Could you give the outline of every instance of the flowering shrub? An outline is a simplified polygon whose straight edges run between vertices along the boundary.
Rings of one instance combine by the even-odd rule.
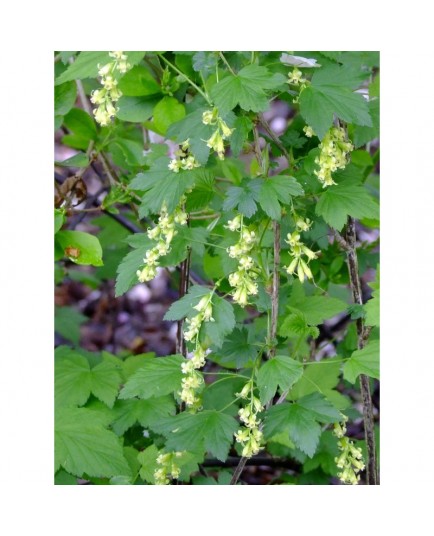
[[[71,171],[69,179],[58,179],[55,207],[56,285],[73,276],[92,286],[114,278],[117,297],[168,273],[179,296],[166,312],[165,321],[178,323],[177,352],[167,356],[91,353],[79,347],[77,312],[69,312],[55,327],[67,343],[56,347],[56,483],[76,483],[78,478],[102,484],[233,484],[249,481],[251,460],[276,467],[273,483],[346,484],[378,484],[376,431],[378,409],[371,398],[379,380],[379,281],[378,262],[379,60],[375,52],[314,52],[301,54],[276,52],[61,52],[56,55],[55,107],[56,132],[63,131],[62,144],[78,152],[55,166]],[[101,211],[99,235],[77,230],[76,214]],[[104,186],[93,196],[89,195],[86,174],[92,167]],[[284,127],[272,122],[277,102],[284,111]],[[111,233],[113,223],[134,233],[128,236]],[[91,278],[87,272],[74,270],[74,265],[94,266]]]

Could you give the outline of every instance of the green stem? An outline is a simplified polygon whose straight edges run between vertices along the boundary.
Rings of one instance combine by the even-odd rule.
[[[161,59],[176,72],[180,75],[185,78],[185,80],[201,94],[210,106],[212,106],[211,100],[209,98],[207,94],[184,73],[181,71],[161,54],[157,54],[157,56]]]
[[[220,57],[228,68],[228,69],[233,76],[236,76],[236,74],[233,70],[228,62],[221,51],[219,51],[219,55]]]

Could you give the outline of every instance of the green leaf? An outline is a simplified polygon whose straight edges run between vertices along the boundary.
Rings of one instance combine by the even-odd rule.
[[[98,239],[91,234],[79,231],[59,231],[56,235],[56,241],[63,250],[64,255],[77,264],[84,265],[103,266],[102,255],[102,249]]]
[[[161,93],[161,88],[148,69],[140,65],[137,65],[128,71],[121,79],[118,86],[123,95],[129,97],[136,97],[153,95]]]
[[[109,407],[112,407],[118,393],[121,380],[120,373],[116,365],[106,360],[103,361],[91,369],[88,359],[79,353],[72,350],[61,350],[56,350],[55,375],[55,386],[56,406],[84,405],[92,393]]]
[[[152,352],[147,353],[132,355],[126,358],[122,363],[122,370],[124,378],[127,379],[131,376],[146,363],[149,358],[155,358],[155,354]]]
[[[364,126],[354,125],[352,130],[353,134],[353,138],[355,147],[358,148],[372,140],[379,137],[380,120],[379,99],[375,98],[368,103],[368,106],[372,120],[373,126]]]
[[[223,210],[228,211],[236,208],[247,217],[251,217],[257,210],[257,201],[259,201],[260,196],[260,192],[263,182],[261,179],[254,179],[252,180],[244,180],[241,186],[231,187],[227,190],[225,199],[223,205]]]
[[[245,383],[245,379],[234,374],[231,376],[225,376],[223,381],[219,381],[206,385],[201,394],[203,409],[205,409],[221,411],[230,415],[235,416],[239,409],[239,403],[233,403],[236,398],[236,393],[241,391]]]
[[[134,97],[122,96],[117,103],[119,109],[116,115],[117,118],[123,121],[133,122],[137,122],[141,123],[147,121],[152,116],[155,105],[159,102],[159,98],[154,96],[138,97]]]
[[[314,392],[297,400],[297,405],[310,411],[315,418],[317,420],[322,423],[333,423],[341,420],[342,417],[340,413],[323,395],[318,392]]]
[[[136,249],[128,253],[122,260],[117,269],[117,273],[115,289],[115,297],[119,297],[130,289],[135,284],[139,283],[136,271],[143,265],[143,260],[147,250],[152,248],[155,243],[147,237],[146,233],[141,233],[140,237],[142,241],[142,245]]]
[[[155,107],[153,112],[154,120],[154,125],[161,134],[165,134],[169,126],[176,122],[181,120],[185,115],[185,107],[174,97],[165,96]]]
[[[161,422],[153,427],[154,430],[161,433],[167,437],[166,448],[169,450],[183,451],[198,450],[203,447],[218,459],[222,461],[226,460],[233,439],[233,435],[239,426],[236,420],[232,417],[226,414],[213,410],[205,410],[196,414],[181,413],[176,416]]]
[[[337,391],[331,391],[336,387],[339,382],[341,365],[341,359],[335,358],[328,358],[318,362],[313,362],[305,367],[303,375],[291,391],[291,398],[296,400],[315,392],[323,393],[327,398],[330,393],[334,393]]]
[[[84,111],[78,108],[73,108],[64,116],[64,123],[66,127],[70,130],[78,137],[83,139],[87,141],[91,140],[95,140],[97,136],[97,132],[95,123],[92,117]]]
[[[251,361],[255,359],[258,353],[258,349],[252,342],[250,333],[246,327],[234,329],[232,333],[226,337],[223,346],[218,352],[220,358],[219,362],[223,364],[229,364],[234,362],[237,368],[241,368]]]
[[[174,355],[173,356],[151,359],[147,362],[129,378],[119,395],[119,399],[125,399],[137,397],[144,399],[166,395],[177,391],[180,387],[183,375],[181,369],[181,363],[185,361],[182,355]]]
[[[244,110],[257,112],[264,111],[269,107],[268,99],[265,90],[270,89],[274,89],[281,85],[285,82],[285,77],[277,73],[273,74],[265,67],[251,64],[245,67],[239,71],[237,75],[230,75],[214,85],[211,91],[211,96],[220,112],[225,112],[231,110],[238,105]]]
[[[66,307],[55,306],[55,331],[61,335],[65,339],[70,341],[76,345],[78,345],[80,340],[80,325],[89,320],[88,318],[72,307]]]
[[[324,68],[316,71],[311,80],[311,85],[304,89],[300,96],[300,111],[307,124],[311,126],[321,140],[333,123],[334,114],[345,122],[366,126],[372,126],[372,120],[370,116],[367,103],[362,95],[353,92],[355,77],[351,74],[334,66],[330,68]],[[344,86],[345,76],[349,78]]]
[[[173,398],[168,396],[162,396],[164,397],[152,398],[145,400],[134,399],[122,400],[118,400],[114,406],[112,414],[113,415],[112,428],[115,433],[119,436],[123,435],[127,430],[137,423],[146,428],[150,427],[161,419],[173,414],[175,410],[175,406]]]
[[[55,475],[54,484],[57,485],[77,485],[77,478],[74,476],[68,473],[63,470],[59,470]]]
[[[315,72],[314,76],[312,79],[312,83],[315,87],[336,86],[344,87],[348,89],[355,89],[359,87],[363,81],[367,79],[369,76],[366,71],[362,71],[357,69],[336,65],[329,65],[331,66],[324,67]]]
[[[318,328],[309,325],[307,321],[306,317],[301,311],[297,311],[288,315],[280,325],[278,329],[279,336],[285,337],[298,336],[296,337],[310,336],[316,339],[319,335],[319,331]]]
[[[202,121],[202,115],[209,107],[201,107],[170,126],[167,131],[166,136],[180,144],[189,138],[190,150],[191,152],[201,165],[205,165],[208,160],[210,150],[205,143],[211,136],[214,128],[210,125],[205,125]]]
[[[239,156],[244,144],[248,138],[248,133],[252,130],[253,124],[249,118],[244,116],[240,116],[235,120],[234,125],[234,131],[231,136],[230,141],[230,145],[232,153],[235,157]]]
[[[62,408],[55,411],[55,433],[56,465],[62,467],[68,472],[79,477],[85,474],[90,477],[104,477],[108,478],[119,475],[131,476],[131,470],[123,454],[121,443],[114,433],[105,429],[97,412],[83,408]]]
[[[90,52],[80,52],[80,53],[75,60],[56,80],[56,85],[62,84],[68,81],[73,81],[77,79],[92,78],[96,77],[98,73],[98,64],[105,64],[112,60],[107,52],[95,51]]]
[[[292,196],[303,195],[304,190],[294,177],[281,175],[268,179],[264,180],[259,195],[259,201],[261,206],[268,216],[275,220],[280,220],[281,216],[281,207],[279,203],[285,204],[289,204],[292,198]]]
[[[194,314],[199,313],[194,308],[199,302],[202,297],[210,293],[210,289],[199,285],[194,285],[189,288],[188,293],[170,306],[163,319],[167,321],[177,321]]]
[[[143,451],[138,454],[137,458],[140,464],[140,477],[145,481],[151,484],[155,483],[154,482],[154,471],[160,467],[157,463],[156,460],[159,454],[158,448],[154,445],[151,445]]]
[[[303,374],[303,365],[299,362],[289,357],[281,355],[277,355],[263,364],[259,370],[257,377],[257,384],[259,389],[261,401],[264,405],[270,401],[276,393],[279,385],[283,392],[288,390],[300,379]]]
[[[286,431],[295,445],[303,452],[310,457],[314,455],[317,447],[321,433],[321,428],[317,422],[313,413],[297,404],[292,404],[282,403],[267,410],[265,417],[264,433],[267,437],[271,437],[279,432]]]
[[[201,72],[205,78],[211,73],[215,72],[216,66],[218,62],[218,53],[212,52],[208,52],[200,51],[195,53],[192,59],[193,69],[197,72]]]
[[[143,152],[143,142],[140,142],[123,138],[118,138],[108,145],[109,152],[112,154],[113,162],[120,167],[125,168],[143,166],[145,162],[145,158]]]
[[[54,105],[56,115],[65,115],[70,111],[74,104],[76,99],[77,91],[76,83],[72,81],[59,85],[55,86]]]
[[[212,315],[214,322],[205,322],[205,332],[215,348],[220,348],[223,344],[226,336],[232,331],[235,326],[235,317],[232,304],[227,301],[223,298],[214,295],[212,299]]]
[[[312,325],[319,325],[325,320],[330,318],[346,310],[348,306],[345,302],[339,299],[325,296],[309,296],[298,300],[291,298],[289,302],[290,306],[293,307],[304,314],[307,324]]]
[[[378,219],[378,205],[369,194],[362,184],[351,182],[344,182],[330,187],[321,194],[315,209],[316,214],[320,216],[332,227],[340,231],[346,223],[348,215],[358,219],[363,218],[371,218]]]
[[[108,407],[112,408],[118,394],[121,381],[121,376],[117,368],[114,364],[104,360],[103,362],[95,366],[91,371],[91,391],[98,399],[105,403]]]
[[[171,213],[179,203],[182,195],[193,186],[196,176],[196,170],[187,171],[181,170],[177,173],[172,172],[168,167],[169,160],[166,156],[158,159],[150,170],[143,173],[139,173],[132,181],[130,185],[131,189],[145,191],[139,210],[140,217],[144,217],[151,212],[155,213],[159,213],[164,202],[166,204],[168,212]]]
[[[56,352],[55,373],[55,397],[56,407],[77,405],[81,406],[85,404],[90,396],[91,388],[91,381],[90,366],[88,360],[83,356],[77,353],[71,351],[68,358],[57,359],[57,354]]]
[[[213,199],[215,194],[214,187],[214,176],[209,170],[199,169],[195,170],[195,184],[193,190],[188,194],[186,204],[186,211],[189,212],[201,210],[207,207]]]
[[[84,168],[88,166],[89,164],[89,159],[87,155],[84,153],[80,152],[75,155],[63,161],[59,162],[60,161],[55,161],[55,165],[57,166],[66,167],[71,167]]]
[[[56,79],[56,85],[69,81],[87,78],[94,78],[98,75],[99,65],[105,65],[113,60],[107,51],[93,51],[87,52],[80,52],[73,63]],[[132,66],[140,62],[146,52],[136,51],[125,51],[128,57],[128,63]]]
[[[344,364],[343,371],[344,378],[351,383],[354,383],[359,375],[363,374],[373,378],[379,379],[379,362],[380,344],[378,340],[374,340],[369,342],[363,350],[357,350],[353,352],[349,360]]]
[[[63,225],[65,221],[65,215],[63,209],[54,209],[54,234],[55,234],[60,230]]]

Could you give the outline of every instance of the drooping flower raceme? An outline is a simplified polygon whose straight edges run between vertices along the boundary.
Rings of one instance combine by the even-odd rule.
[[[208,140],[204,140],[210,148],[216,152],[220,160],[223,160],[225,151],[224,144],[224,140],[228,139],[231,136],[234,129],[230,129],[224,120],[219,116],[217,108],[212,108],[214,109],[205,111],[202,115],[202,122],[207,125],[216,126],[216,129]]]
[[[249,254],[253,248],[256,242],[256,236],[255,231],[248,229],[243,223],[243,215],[238,215],[232,220],[228,221],[226,228],[234,232],[239,232],[239,239],[236,244],[227,248],[227,251],[230,257],[238,260],[238,265],[237,270],[228,276],[229,283],[234,289],[232,295],[234,302],[239,304],[242,308],[248,304],[248,297],[258,293],[258,286],[255,281],[257,274],[254,270],[255,264],[252,257]]]
[[[342,483],[355,485],[359,483],[360,477],[359,472],[365,468],[361,449],[354,446],[353,442],[346,436],[346,422],[349,418],[345,417],[343,423],[335,423],[333,433],[338,439],[338,447],[341,453],[335,460],[337,467],[342,470],[338,475]]]
[[[161,209],[157,225],[153,228],[147,231],[148,237],[156,242],[156,246],[147,251],[143,260],[145,266],[136,272],[140,282],[144,282],[152,280],[156,275],[160,257],[167,255],[170,251],[170,246],[173,238],[177,233],[175,224],[186,225],[187,221],[187,215],[181,207],[185,201],[185,197],[183,196],[179,205],[172,214],[168,214],[165,203]]]
[[[256,454],[260,451],[263,435],[260,429],[261,420],[257,416],[264,408],[259,400],[254,394],[254,388],[253,381],[251,380],[244,385],[240,393],[236,395],[247,402],[246,405],[239,410],[238,414],[243,425],[235,434],[236,441],[242,445],[242,456],[249,458]]]
[[[199,409],[200,405],[200,400],[198,396],[198,392],[204,384],[203,376],[198,369],[202,368],[205,364],[205,358],[207,354],[207,349],[203,347],[199,340],[199,332],[204,322],[214,322],[212,315],[212,301],[213,291],[203,296],[194,308],[199,313],[186,321],[187,325],[183,335],[185,341],[194,343],[194,348],[191,358],[181,365],[184,376],[182,380],[182,390],[178,393],[182,401],[189,407],[193,409]]]
[[[354,146],[346,137],[345,130],[341,127],[331,127],[327,132],[319,145],[321,151],[319,156],[315,158],[315,162],[320,168],[313,171],[324,187],[330,186],[335,184],[331,174],[339,169],[344,169],[348,162],[348,156],[350,152],[354,150]],[[310,126],[305,126],[303,130],[308,138],[316,134]]]
[[[317,252],[314,252],[307,247],[300,239],[301,237],[300,232],[305,232],[310,228],[311,224],[310,220],[295,216],[296,230],[292,233],[288,233],[287,237],[285,241],[290,247],[289,252],[292,258],[292,260],[288,266],[284,267],[289,275],[296,273],[301,283],[303,284],[305,277],[312,280],[313,276],[308,264],[312,260],[317,258]],[[306,260],[302,258],[305,256]]]
[[[197,161],[193,155],[189,154],[189,138],[181,144],[181,148],[175,152],[175,156],[178,157],[171,160],[168,166],[173,172],[178,173],[180,169],[185,170],[190,170],[197,167],[200,167],[200,163]]]
[[[157,464],[161,466],[154,471],[154,480],[156,485],[164,485],[169,484],[171,478],[178,478],[180,474],[180,469],[175,460],[183,455],[183,452],[171,452],[169,453],[164,453],[160,454],[157,458]]]
[[[102,88],[92,92],[90,101],[98,107],[93,111],[96,121],[102,126],[107,126],[110,122],[111,118],[116,116],[117,110],[114,104],[118,101],[122,94],[118,87],[118,82],[115,76],[117,72],[123,74],[131,67],[127,60],[127,55],[120,51],[109,52],[109,56],[114,60],[104,66],[98,65],[99,70],[98,73],[101,79]]]

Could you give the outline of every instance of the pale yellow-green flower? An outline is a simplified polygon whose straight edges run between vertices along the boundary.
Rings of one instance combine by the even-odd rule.
[[[249,380],[244,386],[240,393],[237,393],[237,397],[246,400],[246,404],[239,410],[238,414],[243,425],[234,435],[236,441],[242,445],[242,456],[249,458],[256,454],[260,451],[263,435],[260,429],[261,421],[257,416],[264,408],[259,400],[254,394],[253,380]]]
[[[256,235],[255,231],[247,229],[243,224],[243,215],[237,215],[233,220],[229,220],[225,227],[234,232],[239,232],[239,239],[237,243],[227,248],[227,251],[230,257],[238,260],[238,265],[237,270],[228,276],[229,283],[234,289],[232,293],[233,301],[243,307],[247,306],[249,296],[258,294],[258,286],[255,281],[258,272],[254,271],[255,265],[253,258],[249,255],[256,242]]]
[[[354,446],[353,442],[346,436],[346,427],[345,423],[348,417],[343,417],[343,423],[335,423],[333,433],[338,439],[337,443],[341,454],[335,458],[335,462],[338,468],[342,470],[338,475],[341,481],[346,484],[357,485],[360,479],[360,471],[364,470],[365,466],[363,459],[362,452],[360,448]]]
[[[139,281],[143,283],[152,280],[156,275],[160,257],[167,255],[170,251],[171,242],[176,234],[175,224],[186,225],[187,221],[187,215],[181,207],[185,200],[184,195],[181,199],[180,204],[172,214],[168,214],[166,206],[162,205],[159,218],[157,225],[153,228],[148,229],[147,234],[151,240],[157,241],[156,245],[145,253],[143,261],[144,267],[136,272]]]
[[[344,169],[347,164],[348,156],[355,147],[346,138],[345,130],[340,127],[331,127],[321,141],[319,147],[321,151],[319,156],[315,159],[318,169],[313,171],[324,187],[330,186],[336,184],[332,177],[332,173],[340,169]]]
[[[122,95],[121,91],[118,88],[118,82],[115,75],[116,71],[123,74],[130,68],[130,64],[128,64],[126,55],[120,51],[115,52],[110,52],[109,55],[114,60],[102,66],[98,65],[98,74],[101,78],[102,89],[94,90],[91,95],[91,102],[98,107],[93,111],[96,121],[102,126],[107,126],[110,122],[112,118],[116,116],[118,110],[113,103],[117,102]]]
[[[303,255],[307,257],[308,261],[314,260],[318,257],[318,253],[311,250],[300,240],[300,231],[306,231],[310,228],[311,224],[309,219],[304,220],[303,218],[296,216],[295,218],[297,230],[292,233],[288,233],[287,237],[285,241],[290,247],[289,252],[292,258],[291,262],[288,266],[284,267],[289,275],[297,274],[297,276],[302,284],[306,278],[311,280],[313,277],[312,273],[308,264],[302,257]]]
[[[225,121],[219,116],[217,107],[211,110],[206,110],[202,115],[202,122],[207,125],[217,126],[216,129],[208,140],[204,140],[209,148],[216,152],[219,158],[223,161],[225,153],[224,140],[228,139],[233,133],[234,129],[229,128]]]

